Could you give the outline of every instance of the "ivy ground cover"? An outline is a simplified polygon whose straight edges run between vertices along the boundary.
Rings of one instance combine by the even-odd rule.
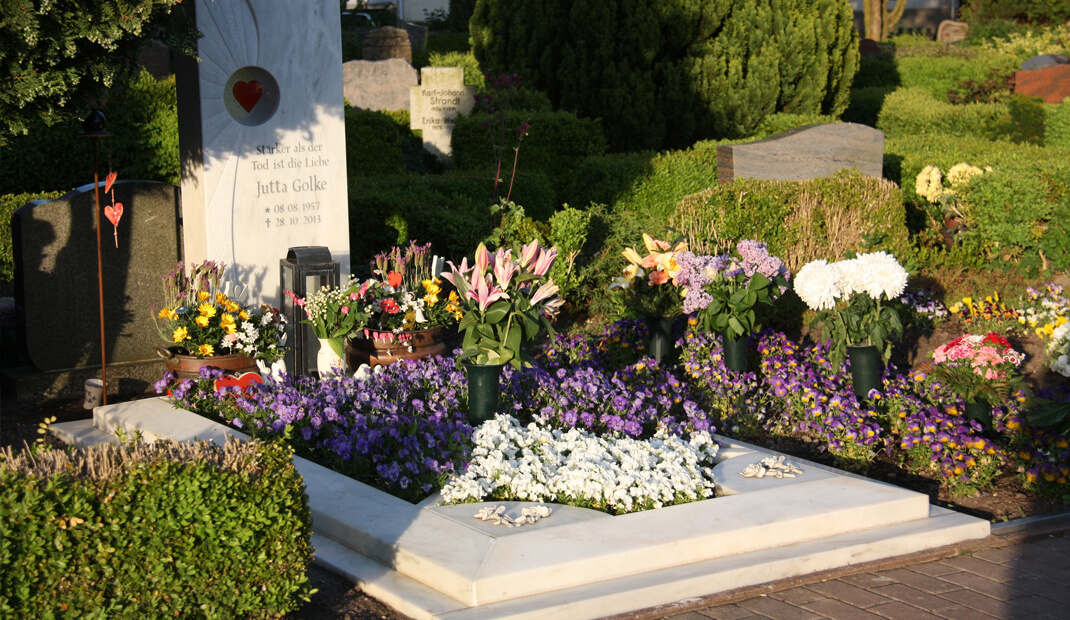
[[[365,380],[290,378],[241,394],[212,392],[212,377],[171,386],[175,404],[222,420],[255,436],[289,440],[297,453],[402,498],[415,502],[440,489],[448,501],[527,499],[562,502],[620,513],[706,498],[713,494],[709,470],[717,448],[706,438],[713,432],[757,443],[776,437],[802,437],[846,470],[865,471],[879,458],[891,459],[910,472],[935,479],[959,495],[990,487],[996,476],[1013,471],[1030,491],[1064,495],[1070,475],[1070,452],[1065,434],[1029,427],[1022,411],[1027,395],[1020,391],[1008,403],[993,408],[994,428],[986,434],[978,423],[965,419],[963,399],[926,373],[886,367],[881,389],[860,402],[850,387],[849,361],[833,365],[826,344],[800,343],[772,330],[751,337],[758,359],[753,372],[736,373],[724,367],[720,337],[679,321],[676,359],[661,366],[643,354],[648,333],[641,322],[614,322],[600,336],[558,335],[545,347],[533,368],[503,370],[500,415],[477,434],[467,422],[466,375],[452,357],[396,364]]]

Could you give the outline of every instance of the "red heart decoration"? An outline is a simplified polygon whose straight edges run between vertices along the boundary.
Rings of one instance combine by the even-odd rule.
[[[110,192],[113,184],[117,178],[117,172],[111,171],[106,177],[105,193]]]
[[[262,96],[263,90],[262,84],[255,80],[251,80],[248,82],[240,81],[236,82],[232,89],[232,93],[235,99],[242,107],[246,112],[250,112],[256,105]]]
[[[247,372],[238,376],[226,375],[221,378],[216,380],[214,388],[217,393],[224,387],[236,386],[240,388],[243,393],[253,384],[262,384],[263,381],[259,374],[254,372]]]
[[[114,207],[112,206],[106,206],[104,211],[107,219],[115,226],[117,226],[123,214],[123,205],[120,203],[115,203]]]

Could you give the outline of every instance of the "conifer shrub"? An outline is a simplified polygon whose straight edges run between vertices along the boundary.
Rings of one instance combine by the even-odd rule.
[[[474,53],[484,70],[515,72],[546,93],[556,109],[572,110],[584,118],[601,118],[609,147],[616,151],[686,147],[701,138],[749,136],[765,117],[776,111],[837,116],[847,107],[850,82],[858,66],[857,36],[851,23],[852,14],[847,4],[833,0],[672,0],[553,0],[535,3],[524,0],[478,0],[470,25]]]
[[[14,618],[86,617],[127,618],[200,617],[208,618],[281,617],[311,593],[305,571],[312,558],[310,510],[302,481],[294,468],[291,449],[283,444],[229,443],[224,447],[206,442],[187,444],[164,442],[94,447],[84,451],[0,452],[0,603],[0,616]]]

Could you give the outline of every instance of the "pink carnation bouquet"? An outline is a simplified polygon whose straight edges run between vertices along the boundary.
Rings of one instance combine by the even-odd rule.
[[[984,335],[965,335],[939,347],[933,353],[934,373],[947,385],[964,396],[966,402],[986,401],[992,403],[1001,403],[1020,380],[1016,370],[1025,358],[1023,353],[1015,351],[1010,342],[1001,335],[991,332]]]

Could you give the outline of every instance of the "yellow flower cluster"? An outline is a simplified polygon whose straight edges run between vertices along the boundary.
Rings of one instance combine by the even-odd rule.
[[[963,320],[968,323],[978,320],[1007,319],[1019,319],[1019,314],[1015,309],[1006,307],[1000,300],[998,293],[994,293],[990,296],[986,296],[983,300],[976,301],[971,297],[965,297],[960,301],[947,308],[951,314],[960,315]]]

